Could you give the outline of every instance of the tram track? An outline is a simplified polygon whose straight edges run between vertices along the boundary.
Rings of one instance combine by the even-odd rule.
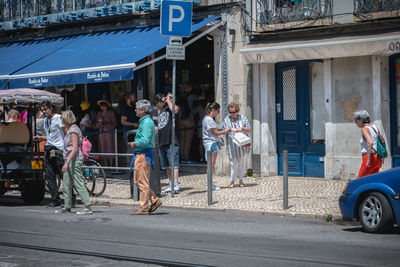
[[[213,265],[203,265],[172,261],[161,260],[148,258],[135,257],[119,255],[112,254],[83,251],[67,249],[47,247],[41,246],[22,244],[4,242],[0,242],[0,246],[9,247],[20,248],[41,251],[60,253],[72,255],[88,256],[97,257],[114,260],[123,261],[127,261],[139,263],[151,264],[155,264],[163,266],[180,267],[187,267],[202,266],[207,267]]]

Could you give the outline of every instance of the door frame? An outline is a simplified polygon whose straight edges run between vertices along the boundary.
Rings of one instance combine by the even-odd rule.
[[[310,128],[311,124],[310,111],[309,106],[310,108],[310,88],[311,84],[310,75],[310,62],[324,62],[321,60],[308,60],[306,61],[285,62],[275,63],[275,70],[276,98],[276,105],[282,104],[282,92],[283,86],[282,73],[285,69],[289,69],[295,67],[296,71],[296,87],[297,123],[298,125],[302,125],[302,133],[297,135],[303,140],[298,140],[301,147],[293,152],[289,151],[289,175],[300,176],[324,177],[324,164],[323,159],[325,155],[325,144],[312,144],[311,141]],[[278,106],[276,106],[276,120],[277,142],[278,166],[278,174],[282,174],[282,154],[283,152],[281,136],[282,126],[283,106],[281,106],[281,111],[278,115]],[[292,166],[292,171],[290,171],[290,166]],[[294,171],[297,167],[299,171]],[[297,159],[300,163],[296,163]],[[307,90],[301,90],[305,88]]]
[[[399,125],[397,123],[397,116],[396,105],[400,103],[397,103],[396,82],[396,71],[395,60],[400,59],[400,53],[390,56],[389,57],[389,92],[391,101],[390,102],[390,126],[391,132],[390,130],[391,145],[392,163],[392,167],[396,167],[400,166],[400,144],[397,143],[397,136],[396,132]]]

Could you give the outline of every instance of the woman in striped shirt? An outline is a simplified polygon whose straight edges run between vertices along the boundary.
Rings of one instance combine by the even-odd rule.
[[[239,187],[245,187],[245,184],[243,183],[244,171],[244,164],[246,155],[250,152],[250,147],[248,146],[241,147],[235,144],[232,140],[235,132],[242,132],[247,135],[247,133],[251,131],[250,125],[247,119],[244,115],[239,114],[240,109],[238,104],[234,103],[228,104],[229,115],[225,118],[223,123],[222,128],[231,127],[232,131],[230,134],[226,135],[227,153],[229,157],[230,161],[231,171],[231,182],[228,188],[233,188],[235,185],[236,173],[236,169],[238,169],[239,183]]]

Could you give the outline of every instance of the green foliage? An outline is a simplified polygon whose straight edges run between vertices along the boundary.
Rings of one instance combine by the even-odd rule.
[[[323,217],[325,222],[332,222],[333,220],[333,215],[331,214],[325,214]]]

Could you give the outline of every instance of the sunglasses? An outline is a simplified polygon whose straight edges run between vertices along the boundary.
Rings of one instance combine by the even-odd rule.
[[[229,112],[229,114],[234,114],[238,112],[236,111],[232,111],[234,112]]]

